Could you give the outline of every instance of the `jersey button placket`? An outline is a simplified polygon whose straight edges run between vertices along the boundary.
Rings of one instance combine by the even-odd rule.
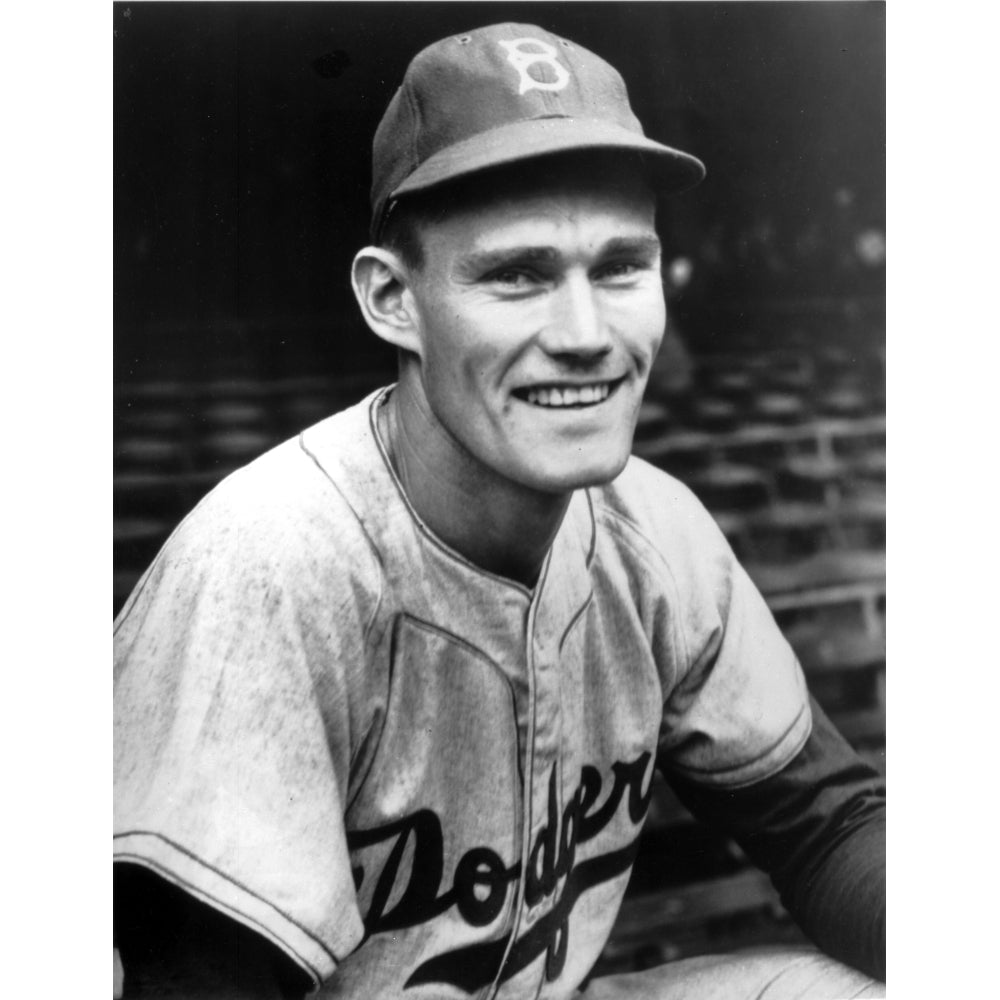
[[[557,896],[562,803],[560,769],[558,763],[559,733],[559,697],[557,641],[551,630],[542,626],[537,629],[534,651],[535,705],[535,766],[533,770],[533,827],[530,852],[525,870],[526,884],[523,926],[533,928],[552,913]],[[550,950],[547,941],[540,953],[539,974],[543,983]]]
[[[524,647],[528,706],[525,736],[522,799],[522,828],[519,873],[516,885],[516,901],[510,911],[509,935],[507,948],[493,985],[485,994],[488,1000],[505,995],[505,983],[512,978],[521,977],[510,968],[512,953],[516,954],[519,941],[537,920],[527,902],[528,868],[534,842],[534,829],[537,825],[537,800],[535,787],[540,767],[545,767],[538,760],[537,718],[538,708],[538,671],[539,643],[537,639],[536,620],[543,583],[540,581],[529,607],[524,638]],[[544,979],[544,969],[539,974],[539,990]],[[522,980],[518,988],[519,996],[524,984]]]

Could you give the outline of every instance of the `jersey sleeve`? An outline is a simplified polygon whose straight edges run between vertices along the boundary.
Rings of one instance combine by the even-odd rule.
[[[343,567],[359,561],[348,545],[327,538],[327,522],[313,517],[291,518],[288,508],[267,499],[250,507],[226,500],[235,491],[221,488],[176,530],[119,616],[115,632],[115,860],[141,864],[276,943],[318,984],[327,978],[363,937],[342,818],[349,778],[353,726],[357,727],[348,696],[351,670],[361,670],[367,602]]]
[[[663,682],[664,701],[659,753],[661,768],[702,784],[732,788],[752,784],[777,772],[797,754],[810,734],[811,718],[808,694],[800,665],[756,587],[736,559],[721,530],[693,494],[678,481],[634,459],[629,471],[631,492],[637,498],[628,512],[647,539],[646,574],[653,581],[650,601],[654,652]]]

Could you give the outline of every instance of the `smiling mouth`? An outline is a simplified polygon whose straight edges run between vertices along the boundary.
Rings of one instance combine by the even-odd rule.
[[[529,404],[545,408],[554,409],[580,408],[597,405],[605,401],[622,382],[623,377],[616,380],[590,383],[582,385],[542,385],[514,390],[514,395]]]

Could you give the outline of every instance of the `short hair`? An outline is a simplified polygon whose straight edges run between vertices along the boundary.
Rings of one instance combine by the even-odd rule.
[[[423,267],[426,259],[422,238],[422,229],[431,216],[426,207],[422,207],[421,203],[428,199],[428,195],[421,197],[406,198],[392,204],[385,222],[379,245],[397,254],[407,268],[413,271],[420,271]]]

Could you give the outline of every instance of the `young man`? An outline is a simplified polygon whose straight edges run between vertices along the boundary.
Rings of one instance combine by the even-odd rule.
[[[354,258],[353,285],[369,327],[399,350],[399,382],[279,447],[225,481],[179,526],[116,621],[116,857],[122,873],[116,923],[127,988],[181,996],[275,996],[317,986],[322,995],[360,997],[573,997],[585,980],[615,921],[647,807],[652,769],[659,765],[694,812],[732,833],[771,875],[796,918],[824,951],[764,952],[675,963],[644,974],[592,981],[585,997],[811,998],[884,994],[884,790],[810,702],[798,663],[708,514],[680,483],[629,456],[639,404],[666,323],[655,203],[701,179],[700,162],[643,136],[617,72],[590,52],[532,26],[505,24],[442,40],[415,57],[375,136],[372,243]]]

